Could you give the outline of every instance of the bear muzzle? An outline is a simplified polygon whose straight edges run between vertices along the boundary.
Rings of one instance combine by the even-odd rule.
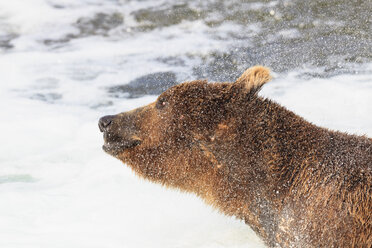
[[[104,151],[114,156],[127,149],[132,148],[141,144],[142,140],[138,136],[133,134],[133,128],[131,124],[127,122],[123,122],[123,120],[116,115],[108,115],[99,119],[98,126],[100,131],[103,132],[104,144],[102,148]],[[125,130],[125,132],[122,131]]]

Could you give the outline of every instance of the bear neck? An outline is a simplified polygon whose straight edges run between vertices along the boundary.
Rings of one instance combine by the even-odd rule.
[[[232,107],[237,111],[231,115],[229,123],[225,123],[225,130],[217,130],[212,142],[202,141],[202,150],[213,165],[210,174],[214,174],[205,183],[204,192],[198,193],[208,202],[215,206],[226,214],[240,218],[250,225],[254,231],[265,240],[269,246],[273,246],[278,229],[281,213],[289,196],[296,177],[307,170],[311,170],[310,166],[317,166],[322,160],[324,156],[322,151],[328,137],[324,129],[315,126],[292,112],[269,100],[257,97],[250,100],[246,108]]]

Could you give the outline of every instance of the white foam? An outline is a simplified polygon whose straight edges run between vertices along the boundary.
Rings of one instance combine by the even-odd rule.
[[[372,136],[372,116],[368,113],[372,113],[372,74],[352,75],[341,75],[326,79],[316,78],[308,80],[302,80],[297,77],[298,73],[293,73],[283,78],[279,78],[266,85],[261,93],[262,95],[270,98],[282,104],[291,110],[317,125],[350,133],[355,134]],[[371,64],[365,66],[371,68]]]

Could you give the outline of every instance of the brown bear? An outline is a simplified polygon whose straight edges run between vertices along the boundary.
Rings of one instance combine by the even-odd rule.
[[[256,66],[247,70],[233,83],[209,83],[203,80],[187,82],[171,87],[159,96],[156,102],[131,111],[101,118],[98,126],[104,134],[105,143],[103,149],[128,165],[139,175],[152,181],[188,192],[193,192],[226,215],[233,216],[245,221],[264,241],[270,247],[372,247],[372,140],[363,136],[350,135],[316,126],[276,103],[257,94],[261,87],[271,79],[267,67]]]

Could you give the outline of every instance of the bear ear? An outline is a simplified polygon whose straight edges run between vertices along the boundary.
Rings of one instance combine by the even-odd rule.
[[[254,66],[250,68],[249,68],[236,80],[235,84],[238,85],[243,86],[244,89],[248,92],[254,94],[258,92],[264,84],[271,80],[270,72],[268,68],[261,66]]]

